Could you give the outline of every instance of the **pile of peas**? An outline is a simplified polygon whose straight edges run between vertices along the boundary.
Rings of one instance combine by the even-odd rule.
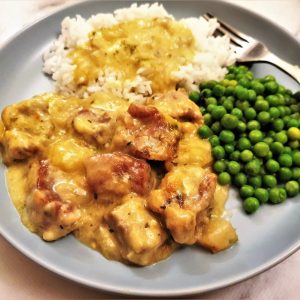
[[[192,91],[188,97],[199,105],[204,118],[205,124],[198,129],[198,133],[201,138],[208,138],[212,147],[212,153],[215,160],[213,168],[218,175],[218,180],[221,185],[234,184],[238,189],[243,201],[243,208],[248,213],[254,213],[260,205],[268,202],[275,204],[283,202],[287,197],[293,197],[299,194],[300,174],[300,116],[300,91],[294,94],[283,86],[277,83],[275,78],[270,75],[255,80],[253,73],[244,65],[228,67],[228,73],[223,81],[209,81],[200,85],[199,91]]]

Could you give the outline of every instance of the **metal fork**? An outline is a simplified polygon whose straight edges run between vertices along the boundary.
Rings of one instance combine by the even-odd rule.
[[[300,84],[300,70],[299,66],[290,64],[269,51],[267,47],[261,42],[246,34],[239,31],[226,23],[215,17],[209,13],[207,13],[203,16],[207,21],[211,18],[215,18],[221,26],[217,29],[221,34],[226,35],[230,38],[231,43],[235,45],[235,52],[237,55],[237,62],[268,62],[278,67],[288,74],[292,77]]]

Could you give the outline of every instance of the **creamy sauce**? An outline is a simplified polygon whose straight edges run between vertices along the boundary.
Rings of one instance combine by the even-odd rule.
[[[175,88],[175,83],[171,78],[171,73],[177,70],[180,66],[188,64],[193,58],[195,51],[195,42],[191,31],[182,24],[170,19],[155,18],[157,19],[138,19],[131,21],[121,23],[108,28],[103,28],[90,33],[89,40],[86,44],[73,50],[69,55],[73,63],[76,67],[74,74],[75,83],[79,86],[83,85],[87,85],[95,80],[98,76],[100,70],[110,69],[120,72],[123,79],[133,79],[138,73],[147,79],[152,81],[152,88],[153,92],[161,92]]]
[[[4,130],[1,142],[4,152],[4,159],[8,167],[6,176],[11,198],[21,217],[23,224],[31,231],[36,233],[46,240],[52,241],[71,233],[81,242],[102,253],[106,258],[141,265],[148,265],[169,257],[179,244],[192,244],[196,242],[215,252],[229,247],[237,238],[234,230],[229,222],[221,218],[227,197],[228,187],[217,186],[215,191],[209,188],[211,181],[204,185],[201,183],[213,176],[210,168],[212,160],[209,142],[198,138],[196,133],[200,119],[196,117],[194,122],[178,122],[185,114],[187,105],[192,109],[194,104],[183,94],[176,92],[181,101],[177,106],[157,105],[166,115],[158,112],[155,107],[137,106],[132,113],[141,114],[143,121],[146,113],[153,112],[157,122],[151,122],[147,116],[145,123],[130,116],[128,102],[106,93],[97,93],[84,100],[74,97],[66,97],[55,94],[44,94],[6,108],[2,114]],[[162,144],[178,142],[168,139],[173,130],[180,131],[180,138],[175,156],[169,154],[169,160],[164,162],[166,169],[150,167],[146,161],[127,154],[129,143],[119,143],[124,133],[148,147],[148,139],[157,137]],[[100,173],[95,167],[93,178],[89,178],[86,160],[93,159],[89,169],[96,163],[99,154],[104,168]],[[125,159],[129,165],[121,167],[111,164],[111,155],[115,155],[118,159]],[[196,216],[201,210],[203,225],[196,227]],[[144,141],[143,132],[138,131],[141,125],[148,133]],[[100,193],[93,191],[93,182],[99,187]],[[150,181],[145,186],[141,185],[148,175]],[[148,194],[137,195],[145,189]],[[116,155],[113,151],[121,151],[126,152]]]

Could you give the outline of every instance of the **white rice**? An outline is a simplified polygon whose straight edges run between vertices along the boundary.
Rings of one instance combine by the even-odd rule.
[[[132,20],[138,18],[175,18],[167,12],[162,5],[155,3],[154,4],[132,5],[128,8],[118,9],[112,14],[101,14],[93,15],[87,20],[78,15],[74,18],[67,17],[62,21],[61,30],[61,34],[44,55],[44,62],[43,71],[51,76],[55,82],[56,89],[66,94],[78,94],[77,88],[73,80],[73,72],[75,68],[68,56],[69,51],[87,42],[89,32],[98,29],[112,26],[118,23]],[[195,38],[197,51],[192,63],[181,67],[171,75],[182,86],[188,91],[197,89],[199,83],[209,80],[221,80],[226,75],[226,66],[234,63],[235,59],[234,52],[227,37],[213,37],[213,34],[219,25],[215,19],[207,21],[200,16],[199,18],[193,18],[181,19],[180,21],[191,30]],[[97,80],[88,86],[83,95],[79,95],[85,97],[94,92],[99,91],[109,91],[118,97],[122,97],[131,101],[143,101],[144,98],[152,94],[151,81],[145,79],[141,74],[143,70],[138,70],[136,77],[132,80],[123,80],[118,72],[106,68],[100,71]]]

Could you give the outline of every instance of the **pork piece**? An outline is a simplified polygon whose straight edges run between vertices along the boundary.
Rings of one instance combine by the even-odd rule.
[[[4,153],[3,157],[6,164],[9,164],[15,160],[21,160],[29,158],[41,150],[47,142],[53,129],[53,127],[48,112],[49,98],[52,94],[46,94],[32,99],[23,101],[17,104],[6,107],[2,113],[2,119],[5,131],[1,139],[1,143],[4,149]]]
[[[159,222],[144,206],[144,199],[135,195],[130,195],[124,198],[124,203],[114,208],[106,217],[106,221],[115,234],[120,245],[120,250],[122,257],[130,262],[140,265],[147,265],[155,260],[153,257],[166,240],[167,236]]]
[[[97,198],[107,200],[113,200],[115,196],[119,197],[127,194],[131,192],[134,192],[140,195],[147,195],[151,189],[154,183],[154,181],[149,164],[143,160],[135,158],[119,152],[114,153],[100,154],[93,156],[86,160],[85,164],[87,179],[87,181],[92,191],[97,194]]]
[[[147,99],[147,105],[155,106],[159,111],[165,114],[169,115],[175,119],[182,122],[190,122],[198,124],[198,125],[203,124],[203,118],[198,106],[194,102],[190,100],[186,94],[180,91],[169,91],[169,92],[156,96]]]
[[[48,161],[44,160],[39,162],[34,162],[30,164],[28,176],[28,189],[29,195],[25,202],[26,211],[29,219],[32,224],[34,229],[44,240],[51,241],[58,239],[68,234],[77,228],[78,222],[80,218],[81,214],[77,204],[78,203],[78,199],[86,196],[85,191],[79,186],[75,186],[74,182],[69,183],[74,189],[63,189],[60,185],[61,180],[67,181],[63,177],[63,173],[48,164]]]
[[[128,113],[123,115],[118,118],[117,129],[113,141],[112,148],[124,151],[136,157],[151,160],[164,161],[172,158],[176,151],[179,135],[178,125],[176,120],[162,114],[157,108],[150,106],[146,106],[138,104],[131,104],[128,109]]]
[[[82,136],[86,141],[90,143],[95,141],[98,145],[103,146],[108,143],[110,143],[115,129],[116,124],[116,120],[112,115],[107,112],[99,110],[83,109],[77,113],[73,120],[73,126],[76,132]]]
[[[151,210],[163,216],[167,227],[170,231],[172,236],[177,243],[184,244],[194,244],[197,239],[197,233],[202,225],[208,222],[213,203],[214,194],[216,186],[216,175],[208,172],[198,166],[191,165],[174,167],[163,179],[159,189],[151,192],[148,201],[148,205]]]

